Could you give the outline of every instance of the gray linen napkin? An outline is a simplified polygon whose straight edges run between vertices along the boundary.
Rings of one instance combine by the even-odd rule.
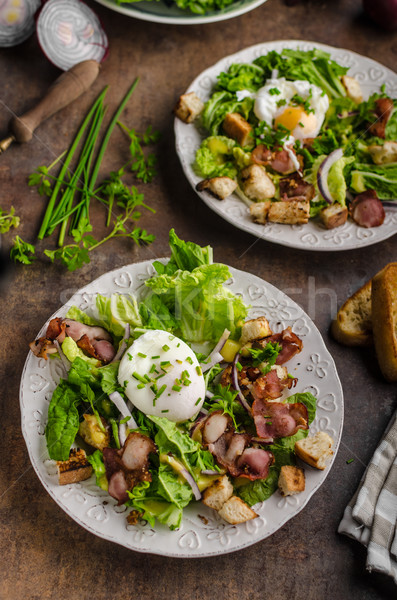
[[[367,559],[366,566],[369,571],[375,570],[391,576],[397,585],[397,429],[397,411],[392,418],[390,423],[364,474],[357,490],[345,510],[343,518],[339,526],[338,531],[358,541],[367,547]]]

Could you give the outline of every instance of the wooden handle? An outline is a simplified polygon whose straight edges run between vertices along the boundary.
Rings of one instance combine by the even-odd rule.
[[[33,135],[34,130],[44,121],[76,99],[84,92],[88,90],[97,77],[100,67],[99,63],[94,60],[86,60],[76,65],[69,70],[63,73],[52,85],[42,100],[33,108],[20,117],[14,117],[10,123],[10,130],[15,135],[15,140],[21,143],[30,141]]]

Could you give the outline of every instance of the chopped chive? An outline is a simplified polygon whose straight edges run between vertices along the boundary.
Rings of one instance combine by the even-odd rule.
[[[189,376],[189,372],[186,370],[185,369],[182,373],[182,377],[184,378],[188,378]]]
[[[152,356],[151,359],[156,359],[160,358],[160,355],[155,355],[157,356]]]
[[[176,362],[179,364],[183,364],[183,361],[178,359],[176,359]]]
[[[158,388],[157,389],[157,385],[158,384],[154,383],[150,386],[150,389],[154,392],[152,393],[157,394]]]
[[[201,397],[199,397],[195,403],[195,407],[196,406],[201,402]]]
[[[173,335],[169,335],[169,339],[171,342],[174,338],[174,336]]]
[[[131,418],[132,417],[128,416],[119,421],[119,424],[124,424],[128,422]]]
[[[154,372],[158,373],[157,369],[156,371],[156,366],[157,365],[153,364],[149,372],[150,373],[154,373]]]
[[[130,361],[133,360],[133,356],[129,353],[127,353],[128,358]]]
[[[146,383],[150,383],[152,381],[150,377],[146,374],[144,375],[144,379]]]
[[[164,384],[158,391],[156,397],[158,398],[163,394],[166,389],[166,384]]]
[[[202,374],[202,370],[200,366],[196,366],[196,371],[199,376],[203,375]]]
[[[192,382],[188,379],[184,379],[183,381],[183,385],[185,386],[189,386],[191,383]]]
[[[167,373],[163,373],[161,374],[154,378],[157,380],[165,376],[166,374]]]
[[[161,410],[161,413],[168,413],[169,411],[169,409],[164,409],[166,410]]]
[[[291,379],[295,379],[294,375],[293,375],[289,373],[288,372],[287,377]]]
[[[146,354],[139,352],[138,351],[138,356],[143,357],[141,358],[146,358],[147,356]]]
[[[145,377],[144,377],[135,371],[136,372],[133,372],[132,376],[136,379],[142,383],[148,383],[147,376],[146,374]],[[149,380],[150,382],[150,379]]]
[[[137,389],[142,389],[144,388],[146,384],[142,383],[141,383],[137,385]]]
[[[162,366],[166,366],[171,364],[170,361],[161,361],[160,364]]]
[[[352,458],[348,460],[346,460],[346,464],[349,464],[353,462],[355,460]]]
[[[180,343],[178,343],[177,346],[178,349],[180,347]]]
[[[236,366],[239,372],[240,371],[243,369],[243,368],[242,364],[240,362],[236,362]]]
[[[272,425],[272,421],[267,421],[266,424],[271,425]]]
[[[172,390],[179,392],[181,391],[182,387],[183,386],[178,385],[174,385],[172,388]]]
[[[126,381],[125,379],[123,386],[123,387],[127,387],[128,383],[127,379]]]
[[[190,363],[192,365],[193,365],[193,361],[191,357],[189,355],[186,359],[186,361]]]
[[[162,346],[162,348],[165,352],[170,350],[170,347],[169,346],[165,344],[165,345]]]

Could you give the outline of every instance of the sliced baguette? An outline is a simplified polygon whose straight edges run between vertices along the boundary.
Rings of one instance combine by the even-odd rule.
[[[341,343],[350,346],[370,346],[373,340],[372,331],[372,323],[371,294],[372,282],[370,279],[344,303],[338,312],[336,318],[332,323],[331,330],[334,338]]]
[[[381,370],[385,378],[391,382],[397,381],[397,263],[390,263],[372,279],[372,303],[373,329],[375,348]]]
[[[332,448],[333,440],[326,432],[320,431],[314,436],[301,439],[295,443],[295,452],[299,458],[308,464],[320,470],[324,470],[328,459],[333,453]]]

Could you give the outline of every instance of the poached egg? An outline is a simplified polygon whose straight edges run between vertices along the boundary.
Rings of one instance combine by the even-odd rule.
[[[200,365],[195,354],[187,344],[177,337],[163,330],[149,330],[134,341],[132,345],[128,348],[120,362],[118,374],[118,381],[124,389],[126,395],[133,405],[147,415],[163,417],[175,422],[180,422],[190,419],[199,411],[204,401],[206,388]]]

